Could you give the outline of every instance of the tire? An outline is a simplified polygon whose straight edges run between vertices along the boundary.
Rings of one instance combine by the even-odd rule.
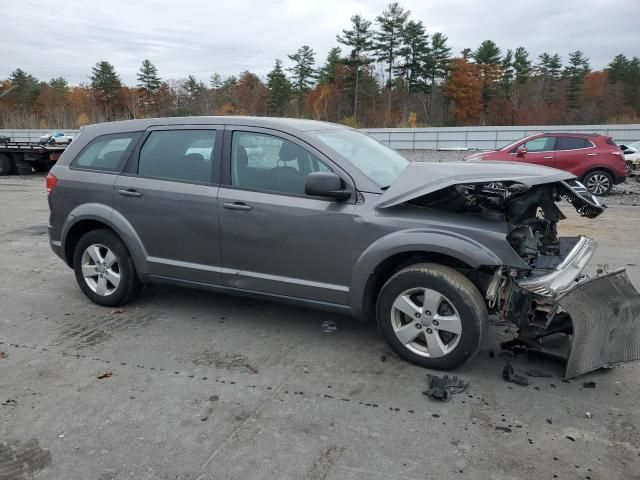
[[[52,163],[48,162],[36,162],[32,164],[32,168],[37,172],[39,173],[43,173],[47,172],[51,169],[52,165]]]
[[[9,175],[13,172],[13,168],[14,166],[12,160],[9,156],[4,154],[0,154],[0,176]]]
[[[598,196],[606,196],[611,190],[614,182],[612,176],[607,170],[595,170],[587,173],[583,178],[582,182],[591,194]]]
[[[57,143],[55,139],[55,137],[54,139],[53,137],[49,139],[48,143],[51,145],[55,145]]]
[[[28,175],[32,173],[33,173],[32,167],[31,163],[21,159],[18,159],[14,160],[15,170],[18,175]]]
[[[136,296],[141,287],[131,256],[119,237],[113,231],[106,229],[91,230],[81,237],[74,250],[73,265],[77,282],[84,294],[96,304],[108,307],[114,307],[126,304]],[[115,281],[116,273],[119,280],[116,286]],[[108,256],[108,252],[112,253],[113,257]],[[85,278],[85,274],[88,274],[89,279]],[[104,264],[101,266],[97,260]]]
[[[450,370],[459,367],[476,355],[486,335],[488,323],[488,314],[484,299],[471,281],[459,272],[451,268],[435,264],[416,264],[394,274],[382,287],[376,305],[378,326],[391,348],[402,358],[417,365],[431,369]],[[413,318],[395,307],[400,306],[404,311],[413,312],[414,317],[419,314],[420,318]],[[409,340],[416,334],[415,340]],[[431,313],[430,308],[437,311]]]

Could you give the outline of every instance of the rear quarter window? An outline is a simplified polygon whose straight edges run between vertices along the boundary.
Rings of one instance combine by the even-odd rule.
[[[111,172],[120,172],[133,147],[141,135],[141,132],[134,132],[130,133],[105,135],[97,137],[88,144],[75,158],[71,163],[71,168],[97,170]]]

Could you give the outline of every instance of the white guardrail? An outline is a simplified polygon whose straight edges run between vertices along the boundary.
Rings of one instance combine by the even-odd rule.
[[[363,129],[361,130],[394,149],[403,150],[496,149],[509,143],[531,134],[547,132],[568,132],[597,133],[613,137],[616,143],[632,143],[640,140],[640,124],[629,124],[625,125],[575,125],[531,126],[447,127],[415,128]],[[40,136],[57,131],[62,131],[69,135],[76,136],[80,130],[54,130],[0,129],[0,135],[8,136],[14,141],[37,141]]]
[[[497,149],[523,137],[536,133],[553,132],[596,133],[611,136],[616,143],[632,143],[640,140],[640,124],[629,124],[625,125],[564,125],[542,126],[518,126],[456,127],[410,128],[370,129],[361,129],[366,133],[392,148],[400,150],[418,150]]]

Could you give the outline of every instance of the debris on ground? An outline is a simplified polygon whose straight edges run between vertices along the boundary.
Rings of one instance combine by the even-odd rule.
[[[590,419],[594,416],[593,415],[591,412],[587,411],[586,413],[585,411],[585,417],[589,419]]]
[[[596,387],[596,382],[590,381],[586,382],[583,382],[583,388],[590,389],[592,389]]]
[[[454,376],[450,379],[447,374],[440,378],[437,375],[427,374],[428,382],[428,389],[422,393],[428,397],[445,402],[451,401],[451,395],[464,392],[469,385],[469,382],[464,382],[456,376]]]
[[[522,386],[528,386],[530,383],[527,378],[521,375],[516,373],[512,365],[507,363],[504,368],[502,372],[502,376],[505,381],[516,384]]]
[[[382,354],[380,358],[382,362],[386,362],[386,355]]]
[[[575,442],[576,440],[573,436],[567,435],[566,434],[566,438],[571,441]]]
[[[109,312],[112,314],[119,314],[124,313],[124,309],[114,309]]]
[[[532,369],[533,370],[528,370],[525,372],[527,376],[534,377],[552,377],[551,373],[543,372],[538,370]]]
[[[107,372],[102,374],[97,377],[99,379],[104,379],[112,377],[112,372]]]
[[[553,423],[552,419],[547,418],[546,421],[548,424],[552,424]]]
[[[337,329],[337,325],[335,321],[331,320],[326,320],[321,323],[321,327],[324,333],[334,333]]]
[[[3,359],[8,357],[8,356],[4,351],[0,351],[0,359]]]
[[[495,353],[493,349],[490,349],[489,352],[489,357],[491,358],[495,358]]]

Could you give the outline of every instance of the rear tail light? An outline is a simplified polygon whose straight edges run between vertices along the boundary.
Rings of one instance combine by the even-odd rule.
[[[49,173],[46,177],[46,190],[48,195],[51,192],[56,185],[57,179],[53,174]]]

